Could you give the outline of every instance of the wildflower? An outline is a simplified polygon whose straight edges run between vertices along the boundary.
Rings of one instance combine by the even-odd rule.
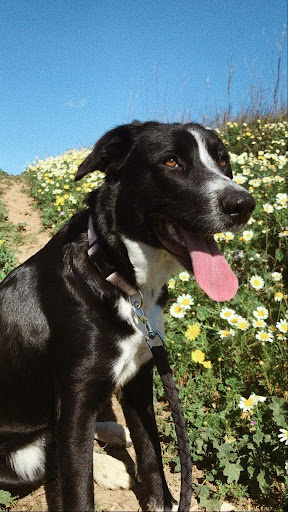
[[[185,337],[190,341],[194,341],[197,337],[199,334],[201,329],[199,324],[197,323],[193,323],[195,324],[188,325],[187,329],[185,333]]]
[[[263,329],[266,325],[266,322],[263,320],[257,319],[253,319],[252,322],[252,326],[255,328],[259,328]]]
[[[267,319],[268,315],[268,310],[263,306],[259,306],[261,307],[257,307],[255,311],[253,311],[253,315],[258,319],[264,320]]]
[[[238,329],[242,330],[243,331],[247,330],[249,326],[249,322],[244,318],[240,316],[239,315],[238,320],[237,325],[236,325]]]
[[[4,239],[0,239],[0,246],[4,244],[5,242],[5,240]]]
[[[265,204],[263,204],[263,208],[265,212],[269,214],[272,213],[273,213],[274,209],[275,208],[271,205],[267,203]]]
[[[203,363],[203,362],[205,359],[205,354],[200,350],[198,349],[191,352],[191,357],[194,362],[199,363]]]
[[[261,276],[255,275],[251,277],[249,282],[254,289],[258,290],[263,288],[264,286],[264,281]]]
[[[273,280],[277,282],[281,281],[282,279],[282,274],[279,272],[273,272],[271,275]]]
[[[170,289],[174,289],[175,287],[175,279],[171,278],[168,282],[168,288]]]
[[[279,232],[278,237],[283,237],[288,236],[288,229],[283,230],[280,234]]]
[[[182,305],[177,303],[173,303],[170,308],[169,311],[172,317],[177,318],[183,318],[185,315],[186,310],[185,309]]]
[[[222,330],[218,331],[218,334],[220,334],[220,337],[221,339],[235,336],[235,331],[232,329],[228,329],[230,330]]]
[[[243,409],[244,412],[249,411],[251,411],[256,404],[257,406],[255,396],[252,395],[251,394],[247,400],[246,398],[241,396],[239,404],[238,403],[239,408]]]
[[[286,320],[280,319],[280,321],[276,323],[276,326],[279,331],[284,334],[287,334],[288,332],[288,320]]]
[[[287,206],[288,199],[288,195],[285,193],[280,193],[276,194],[276,202],[282,206],[282,207],[286,208]]]
[[[286,460],[285,463],[285,470],[288,475],[288,460]]]
[[[288,446],[288,430],[284,429],[280,428],[282,429],[279,429],[280,434],[278,434],[278,439],[279,437],[280,442],[284,442],[286,446],[287,444]]]
[[[279,302],[284,298],[284,294],[281,292],[276,292],[274,295],[274,301]]]
[[[224,235],[224,240],[227,241],[233,240],[235,235],[231,232],[225,232]]]
[[[235,312],[232,316],[227,319],[228,323],[233,326],[238,327],[238,323],[241,317],[237,314]]]
[[[252,239],[254,235],[253,231],[249,230],[247,230],[243,232],[241,239],[242,239],[246,242],[251,240]]]
[[[203,361],[201,364],[207,369],[208,369],[212,368],[212,364],[211,361]]]
[[[247,177],[242,174],[237,173],[239,174],[234,175],[233,180],[234,181],[238,184],[240,185],[244,184],[247,180]]]
[[[184,271],[180,273],[179,274],[179,279],[184,282],[188,281],[190,278],[190,276],[188,272]]]
[[[260,331],[260,332],[256,334],[256,339],[260,341],[267,342],[265,341],[273,342],[273,334],[271,332],[267,331]]]
[[[190,309],[191,305],[195,304],[194,303],[194,299],[193,299],[190,294],[183,294],[177,298],[177,303],[182,305],[185,309]]]
[[[255,395],[257,394],[253,393],[249,396],[255,400],[255,404],[256,406],[259,402],[263,402],[262,403],[266,401],[267,399],[268,398],[260,395]]]
[[[228,320],[229,318],[235,314],[235,311],[233,309],[229,308],[222,308],[221,312],[220,313],[220,318]]]

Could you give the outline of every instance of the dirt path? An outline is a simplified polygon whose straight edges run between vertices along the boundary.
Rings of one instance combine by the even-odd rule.
[[[50,237],[49,232],[44,231],[39,212],[35,209],[35,201],[24,192],[24,186],[22,180],[12,180],[10,179],[1,181],[1,187],[3,191],[1,195],[1,199],[5,205],[8,211],[8,221],[14,224],[25,224],[24,231],[23,244],[17,247],[16,248],[16,256],[19,263],[23,262],[39,250],[49,241]]]

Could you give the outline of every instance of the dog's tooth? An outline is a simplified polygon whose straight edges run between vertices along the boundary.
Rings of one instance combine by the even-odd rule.
[[[176,231],[173,225],[172,224],[168,224],[167,226],[167,230],[170,235],[173,236],[177,235]]]

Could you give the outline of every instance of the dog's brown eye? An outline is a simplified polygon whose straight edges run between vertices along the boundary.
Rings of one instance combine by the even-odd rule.
[[[225,167],[227,164],[228,163],[224,160],[222,160],[219,162],[222,167]]]
[[[170,168],[174,168],[178,167],[178,162],[176,161],[174,157],[170,157],[168,158],[164,161],[164,165],[170,167]]]

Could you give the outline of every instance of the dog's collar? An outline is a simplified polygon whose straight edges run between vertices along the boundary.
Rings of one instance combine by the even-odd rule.
[[[89,215],[88,224],[88,239],[89,247],[87,253],[90,262],[95,269],[99,272],[102,277],[125,293],[130,296],[135,295],[139,292],[134,288],[121,276],[116,272],[115,268],[107,263],[103,249],[102,249],[98,238],[96,234],[94,229],[91,215]]]

